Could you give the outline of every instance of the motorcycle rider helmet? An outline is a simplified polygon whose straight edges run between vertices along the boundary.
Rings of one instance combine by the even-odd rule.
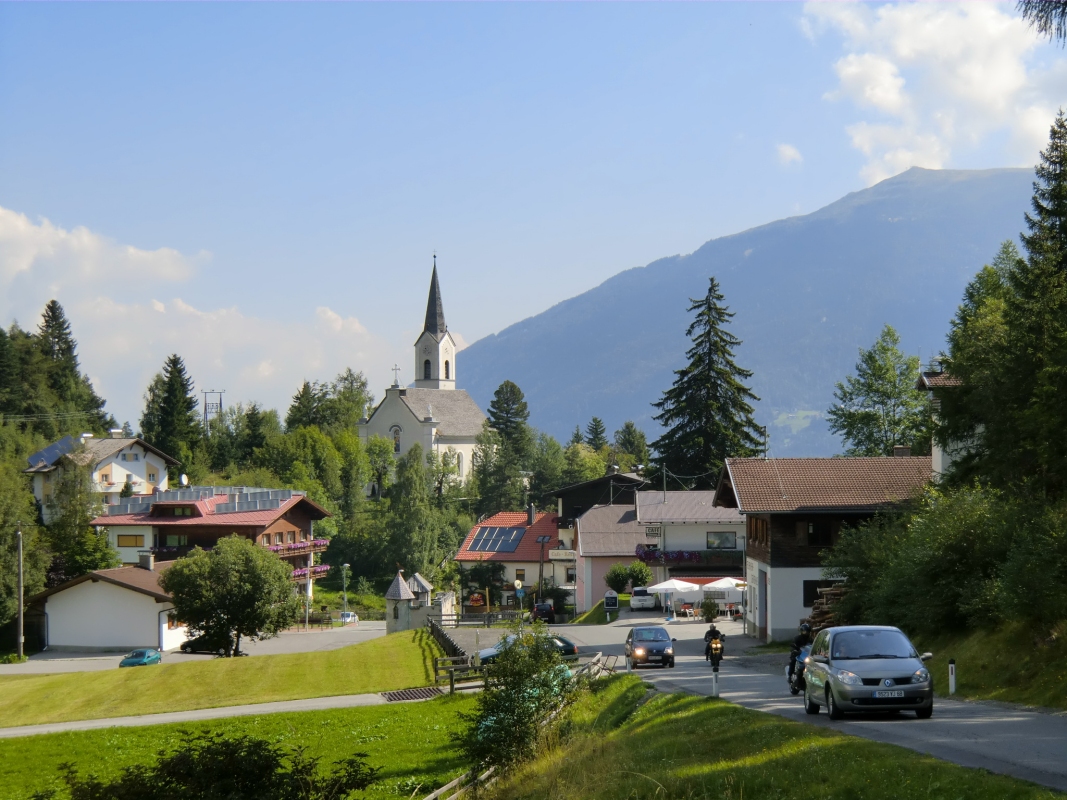
[[[802,623],[799,628],[800,633],[804,633],[809,634],[811,633],[811,626],[807,623]]]

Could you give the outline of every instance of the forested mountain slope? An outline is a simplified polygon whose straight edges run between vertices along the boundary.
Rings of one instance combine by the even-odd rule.
[[[852,370],[859,347],[870,347],[886,322],[898,329],[905,352],[921,354],[924,364],[943,347],[945,334],[966,283],[981,266],[992,259],[1001,240],[1018,237],[1031,199],[1033,172],[1028,169],[961,171],[913,169],[806,215],[782,220],[708,242],[690,255],[668,257],[616,275],[599,286],[472,344],[463,354],[463,385],[484,408],[505,378],[519,383],[529,403],[532,424],[562,439],[594,415],[604,418],[610,432],[632,418],[653,438],[660,433],[650,405],[672,381],[672,373],[685,359],[688,298],[704,296],[710,275],[716,276],[735,316],[733,330],[744,342],[737,354],[739,364],[754,371],[753,388],[761,398],[757,419],[769,426],[772,455],[830,455],[842,449],[820,417],[831,404],[834,384]]]

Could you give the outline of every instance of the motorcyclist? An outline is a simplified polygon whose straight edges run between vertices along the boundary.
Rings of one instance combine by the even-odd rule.
[[[718,639],[722,646],[721,654],[725,655],[725,635],[720,632],[716,626],[713,620],[709,626],[708,630],[703,637],[706,644],[705,651],[705,659],[710,661],[711,655],[711,643],[714,639]]]
[[[796,668],[798,658],[802,649],[812,643],[811,626],[807,623],[802,623],[799,628],[799,632],[792,642],[790,654],[790,660],[788,676],[790,681],[792,681]]]

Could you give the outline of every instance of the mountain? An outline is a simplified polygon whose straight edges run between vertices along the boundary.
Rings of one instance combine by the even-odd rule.
[[[734,317],[732,331],[744,341],[736,353],[737,363],[753,371],[752,388],[761,397],[756,418],[768,425],[771,455],[831,455],[843,449],[824,423],[836,383],[852,372],[860,347],[870,347],[885,322],[897,328],[906,352],[920,354],[925,364],[945,346],[945,336],[967,281],[993,257],[1002,240],[1018,237],[1032,192],[1033,171],[1025,169],[959,171],[912,169],[806,215],[786,219],[709,241],[693,253],[668,257],[619,273],[597,287],[472,344],[463,352],[463,385],[483,408],[503,379],[514,380],[526,393],[533,425],[562,439],[595,415],[605,419],[610,433],[631,418],[653,439],[660,431],[651,408],[685,360],[688,298],[705,295],[709,276],[717,276]]]

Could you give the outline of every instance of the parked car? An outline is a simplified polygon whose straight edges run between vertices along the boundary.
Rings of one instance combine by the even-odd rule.
[[[554,607],[549,603],[536,603],[531,613],[531,620],[542,620],[549,624],[555,624],[555,618]]]
[[[624,647],[625,656],[633,667],[640,665],[656,665],[673,668],[675,664],[675,654],[673,645],[676,640],[670,637],[666,629],[660,626],[643,626],[631,628],[627,636]]]
[[[179,645],[182,653],[210,653],[222,656],[226,655],[233,647],[232,640],[225,636],[214,636],[207,634],[202,635],[188,640]]]
[[[342,624],[348,624],[353,623],[358,624],[359,619],[355,612],[342,612],[340,615],[340,620]]]
[[[631,610],[651,610],[655,608],[655,602],[656,598],[654,594],[649,593],[645,587],[635,587],[631,593],[630,604]]]
[[[120,662],[119,667],[129,667],[142,666],[161,663],[162,655],[158,650],[147,648],[135,650],[126,655]]]
[[[579,655],[578,647],[571,641],[563,637],[555,635],[551,637],[555,646],[565,661],[572,661],[577,659]],[[493,662],[498,656],[501,648],[506,641],[510,641],[514,639],[514,635],[508,635],[502,639],[500,643],[492,647],[483,649],[479,651],[479,660],[484,664]]]
[[[914,710],[919,719],[931,718],[933,710],[933,687],[930,674],[924,663],[933,657],[931,653],[919,654],[903,632],[896,628],[885,626],[842,626],[825,629],[816,636],[804,665],[805,688],[804,693],[805,709],[808,714],[818,714],[821,707],[825,706],[831,719],[842,719],[846,712],[862,712]]]

